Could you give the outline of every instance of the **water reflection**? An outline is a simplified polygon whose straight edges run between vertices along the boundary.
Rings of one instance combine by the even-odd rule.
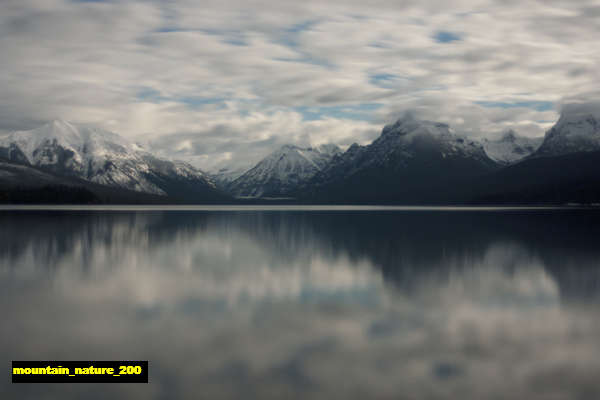
[[[5,359],[150,359],[150,385],[0,385],[0,391],[13,397],[68,398],[270,398],[582,398],[599,398],[600,348],[600,316],[597,312],[600,276],[600,214],[588,211],[500,212],[172,212],[13,212],[0,214],[0,300],[5,306],[5,322],[0,327],[0,355]]]

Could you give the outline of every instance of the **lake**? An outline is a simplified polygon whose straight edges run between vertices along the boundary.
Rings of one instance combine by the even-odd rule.
[[[348,207],[231,207],[82,207],[4,208],[0,213],[0,302],[4,310],[0,336],[1,373],[0,398],[73,399],[227,399],[231,398],[322,399],[349,398],[412,399],[600,399],[600,210],[593,209]],[[62,360],[149,360],[149,384],[10,384],[10,360]]]

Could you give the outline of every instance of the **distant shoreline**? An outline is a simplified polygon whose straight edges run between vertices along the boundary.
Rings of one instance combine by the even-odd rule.
[[[0,204],[0,211],[216,211],[340,211],[437,211],[442,212],[465,211],[525,211],[548,210],[600,210],[600,205],[512,205],[508,206],[502,205],[491,206],[487,205],[474,206],[466,205],[426,206],[370,205],[75,205],[71,204],[59,205],[34,205]]]

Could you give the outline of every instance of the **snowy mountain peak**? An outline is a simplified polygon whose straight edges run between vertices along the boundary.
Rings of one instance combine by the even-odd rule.
[[[328,144],[315,147],[301,147],[294,145],[286,144],[264,158],[259,164],[267,165],[271,166],[272,163],[285,165],[305,162],[304,163],[312,165],[318,169],[320,169],[324,160],[328,159],[341,152],[338,146]]]
[[[419,119],[415,117],[413,113],[408,112],[393,124],[386,125],[383,129],[381,136],[402,136],[424,134],[432,135],[434,136],[447,135],[451,133],[449,125],[443,123]]]
[[[562,113],[556,124],[549,133],[558,133],[566,135],[579,135],[584,136],[597,135],[600,130],[600,115],[596,115],[588,111],[574,112],[567,112]]]
[[[288,154],[294,153],[301,154],[305,155],[310,153],[325,154],[335,154],[340,152],[340,148],[336,145],[332,144],[324,144],[319,146],[313,147],[301,147],[296,145],[290,144],[285,144],[271,154],[271,155]]]
[[[328,201],[334,199],[345,202],[351,201],[359,203],[388,196],[407,202],[419,199],[420,194],[430,190],[433,184],[448,185],[451,180],[459,181],[483,175],[498,168],[497,164],[487,156],[481,143],[466,137],[454,133],[447,124],[419,119],[408,113],[394,123],[384,127],[380,136],[371,143],[364,146],[353,144],[342,155],[333,158],[331,162],[311,180],[304,190]]]
[[[268,155],[254,167],[229,184],[230,191],[239,197],[277,197],[286,196],[301,183],[311,178],[327,164],[337,154],[342,153],[337,146],[328,144],[315,147],[301,147],[294,145],[285,145]]]
[[[511,129],[502,134],[502,135],[499,139],[493,140],[483,139],[483,144],[486,154],[493,160],[503,165],[507,165],[515,163],[534,153],[540,146],[543,139],[542,137],[534,138],[523,137]]]
[[[23,152],[29,164],[36,166],[43,166],[54,165],[60,161],[56,158],[59,152],[68,152],[73,163],[78,164],[84,163],[88,158],[106,154],[125,154],[137,150],[137,146],[116,134],[94,127],[76,124],[61,120],[54,120],[39,127],[28,131],[20,131],[14,132],[0,139],[0,147],[7,146],[11,143],[15,145]]]
[[[318,146],[316,149],[319,153],[333,155],[341,153],[340,149],[337,145],[333,144],[325,144]]]
[[[592,102],[590,103],[577,103],[565,104],[562,109],[561,113],[557,126],[561,126],[561,123],[578,122],[586,120],[600,120],[600,103],[596,102],[597,103]]]
[[[413,157],[416,153],[425,151],[441,154],[445,157],[472,157],[482,159],[488,158],[484,151],[482,144],[470,138],[455,133],[448,124],[432,121],[417,119],[412,113],[407,113],[395,123],[384,127],[381,136],[372,143],[371,147],[384,154],[390,151],[402,151],[406,157]]]
[[[513,143],[517,141],[517,134],[513,129],[509,129],[503,134],[500,140],[502,142],[508,142]]]
[[[63,120],[54,120],[35,129],[15,132],[0,138],[0,155],[8,160],[46,169],[55,174],[73,176],[99,184],[162,195],[168,194],[167,186],[174,187],[168,183],[173,179],[178,179],[182,182],[196,182],[199,186],[214,187],[202,172],[187,164],[159,158],[143,150],[136,144],[114,133],[96,127],[71,123]]]
[[[581,109],[577,108],[567,108],[562,112],[558,121],[546,134],[542,145],[536,153],[537,156],[551,156],[560,155],[578,152],[586,152],[600,150],[600,110],[593,111],[586,108]]]

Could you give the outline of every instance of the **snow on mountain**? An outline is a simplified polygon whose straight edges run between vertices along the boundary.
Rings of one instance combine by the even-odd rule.
[[[224,167],[215,172],[209,172],[209,175],[218,187],[226,188],[234,181],[248,171],[249,168],[232,168]]]
[[[326,202],[350,202],[357,203],[379,201],[417,202],[433,198],[429,195],[433,192],[443,193],[445,189],[435,189],[456,181],[463,181],[485,174],[498,168],[498,164],[489,158],[485,152],[482,144],[453,132],[447,124],[417,119],[412,114],[408,113],[395,123],[384,127],[380,136],[370,144],[365,146],[354,144],[343,154],[335,156],[330,163],[302,188],[307,197]]]
[[[318,175],[322,179],[327,180],[337,175],[348,176],[369,168],[380,168],[384,167],[396,170],[411,163],[416,159],[421,159],[435,155],[443,159],[462,158],[475,160],[488,164],[493,164],[485,152],[483,146],[479,143],[466,137],[454,133],[447,124],[417,119],[410,113],[406,113],[403,117],[393,124],[387,125],[383,128],[381,135],[369,145],[361,146],[354,144],[342,155],[334,158],[332,162]]]
[[[512,164],[534,153],[540,146],[543,140],[543,137],[535,138],[530,138],[518,135],[514,130],[508,130],[499,140],[493,140],[483,139],[483,144],[486,154],[493,160],[501,164],[506,165]]]
[[[535,154],[535,156],[553,156],[579,152],[586,152],[600,150],[600,110],[578,109],[567,108],[562,112],[558,121],[546,134],[543,143]]]
[[[398,120],[395,124],[385,126],[379,138],[373,142],[374,147],[387,147],[391,145],[402,148],[408,151],[412,148],[426,147],[440,150],[444,157],[455,155],[470,156],[480,158],[485,158],[485,153],[481,145],[477,142],[455,133],[450,128],[447,124],[436,122],[416,119],[411,113],[407,113],[404,117]]]
[[[214,189],[214,185],[202,172],[186,163],[157,157],[146,151],[140,146],[114,133],[90,126],[75,124],[60,120],[56,120],[32,130],[15,132],[0,138],[0,157],[8,160],[41,168],[56,174],[77,177],[99,184],[166,196],[175,184],[194,185],[210,190]]]
[[[246,172],[238,178],[232,181],[229,187],[230,192],[239,197],[277,197],[286,196],[300,184],[307,181],[327,165],[332,158],[342,152],[336,145],[324,145],[317,147],[304,148],[292,145],[284,145],[279,149],[267,156],[254,167]]]
[[[460,157],[466,157],[484,160],[488,159],[482,145],[478,142],[455,133],[447,124],[417,119],[410,112],[395,123],[384,127],[381,136],[372,143],[369,147],[371,151],[376,151],[383,154],[399,150],[410,158],[422,151],[432,151],[439,152],[443,158]]]

